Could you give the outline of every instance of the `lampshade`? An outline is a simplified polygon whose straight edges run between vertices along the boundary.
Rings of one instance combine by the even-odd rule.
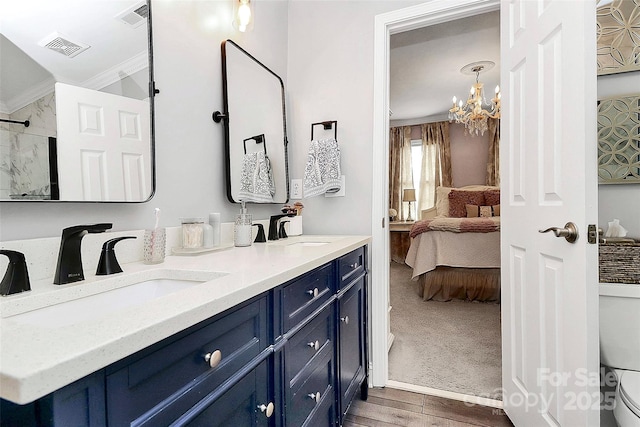
[[[403,201],[407,201],[408,202],[412,201],[416,201],[415,189],[404,189],[403,192]]]

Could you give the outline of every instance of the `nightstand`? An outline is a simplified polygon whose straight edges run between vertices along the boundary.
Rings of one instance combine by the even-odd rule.
[[[390,244],[391,260],[398,263],[404,264],[406,255],[410,246],[411,241],[409,233],[415,221],[392,221],[389,223],[390,237]]]

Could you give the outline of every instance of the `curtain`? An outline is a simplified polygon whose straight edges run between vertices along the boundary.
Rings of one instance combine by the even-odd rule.
[[[500,184],[499,158],[500,156],[499,152],[500,134],[500,120],[490,118],[488,121],[489,143],[489,152],[487,166],[486,185],[499,186]]]
[[[398,211],[398,220],[405,219],[408,215],[408,207],[404,209],[405,203],[402,202],[402,194],[404,189],[409,188],[414,188],[411,164],[411,126],[405,126],[403,127],[395,127],[390,129],[390,156],[389,207]]]
[[[419,184],[419,197],[416,216],[420,219],[420,212],[425,209],[429,209],[435,205],[435,189],[439,186],[445,186],[450,187],[452,183],[451,158],[449,132],[449,123],[446,121],[442,122],[421,124],[422,144],[421,181]]]

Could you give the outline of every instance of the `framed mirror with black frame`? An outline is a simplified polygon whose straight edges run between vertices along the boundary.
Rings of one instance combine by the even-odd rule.
[[[153,51],[150,0],[58,0],[54,2],[34,0],[9,0],[4,2],[0,22],[0,201],[137,202],[148,201],[155,193],[154,114]]]
[[[214,112],[214,121],[224,123],[226,162],[226,190],[228,200],[235,204],[241,201],[252,203],[286,203],[289,198],[289,191],[286,117],[284,84],[281,78],[247,51],[231,40],[226,40],[221,43],[222,63],[224,113]]]

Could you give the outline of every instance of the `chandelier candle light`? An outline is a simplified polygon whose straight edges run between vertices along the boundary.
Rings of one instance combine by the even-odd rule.
[[[478,134],[483,135],[488,128],[487,122],[488,118],[500,119],[500,105],[501,95],[499,86],[496,86],[494,97],[489,104],[484,97],[483,83],[479,82],[479,74],[489,70],[495,66],[495,63],[490,61],[482,61],[469,64],[463,67],[460,71],[464,74],[476,74],[476,83],[472,86],[466,104],[460,99],[456,105],[457,97],[453,96],[453,105],[449,112],[449,121],[453,122],[465,124],[465,131],[473,136]]]

